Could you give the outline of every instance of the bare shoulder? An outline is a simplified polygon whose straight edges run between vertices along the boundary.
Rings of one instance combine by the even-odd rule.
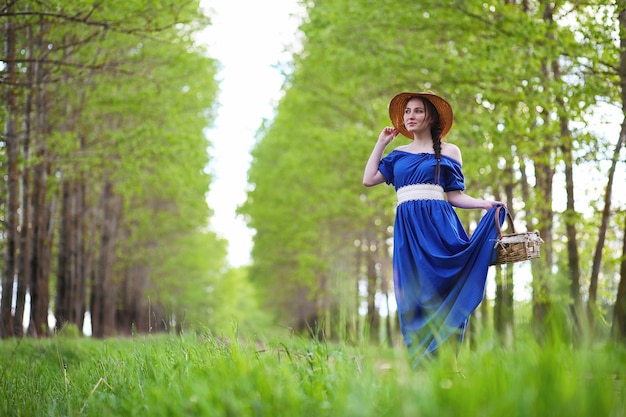
[[[453,144],[446,142],[442,142],[442,147],[441,152],[443,153],[441,154],[456,160],[461,164],[462,164],[462,158],[461,151],[459,147]]]

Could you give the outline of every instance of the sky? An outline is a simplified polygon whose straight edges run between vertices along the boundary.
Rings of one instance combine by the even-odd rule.
[[[276,105],[282,93],[283,78],[276,64],[289,61],[292,55],[285,50],[297,43],[296,33],[300,22],[301,9],[296,0],[271,0],[271,8],[267,2],[255,0],[202,0],[201,4],[213,21],[201,35],[199,41],[209,45],[209,55],[219,61],[222,66],[217,78],[220,82],[219,108],[214,127],[207,131],[207,137],[213,146],[209,151],[211,159],[209,168],[214,177],[208,196],[208,204],[215,211],[211,223],[214,231],[229,242],[228,261],[231,266],[236,267],[251,264],[252,234],[241,217],[235,213],[238,206],[245,202],[247,185],[247,171],[251,160],[250,151],[255,141],[255,134],[264,119],[271,119]]]

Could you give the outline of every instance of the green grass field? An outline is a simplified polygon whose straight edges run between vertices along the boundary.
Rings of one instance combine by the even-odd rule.
[[[441,357],[415,370],[409,368],[403,347],[398,349],[340,345],[292,337],[264,342],[239,340],[234,342],[206,335],[190,336],[149,336],[101,341],[87,338],[56,337],[46,340],[5,340],[0,343],[0,416],[360,416],[451,416],[564,416],[626,416],[626,350],[615,345],[577,350],[567,346],[540,347],[531,341],[508,351],[485,344],[473,350],[464,347],[456,369],[452,354],[443,351]]]

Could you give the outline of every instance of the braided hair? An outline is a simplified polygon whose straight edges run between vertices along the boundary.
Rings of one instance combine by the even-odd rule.
[[[426,99],[422,99],[424,103],[426,110],[427,116],[431,118],[431,133],[434,153],[437,161],[435,173],[435,178],[436,184],[439,184],[440,174],[441,150],[442,145],[441,136],[442,131],[441,127],[439,114],[436,108],[430,101]]]

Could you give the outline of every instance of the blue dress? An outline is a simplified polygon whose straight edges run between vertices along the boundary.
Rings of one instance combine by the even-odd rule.
[[[483,299],[489,265],[495,260],[495,242],[498,236],[494,219],[495,206],[483,216],[472,235],[468,237],[452,205],[445,200],[429,199],[404,201],[397,206],[394,227],[393,266],[394,286],[401,331],[414,366],[424,357],[437,350],[438,346],[452,336],[462,339],[469,317]],[[459,162],[443,155],[440,164],[440,181],[435,180],[436,157],[430,153],[411,153],[395,149],[380,161],[379,169],[388,184],[392,184],[396,189],[413,184],[440,184],[444,191],[464,190],[464,177]],[[501,210],[501,225],[506,214]]]

